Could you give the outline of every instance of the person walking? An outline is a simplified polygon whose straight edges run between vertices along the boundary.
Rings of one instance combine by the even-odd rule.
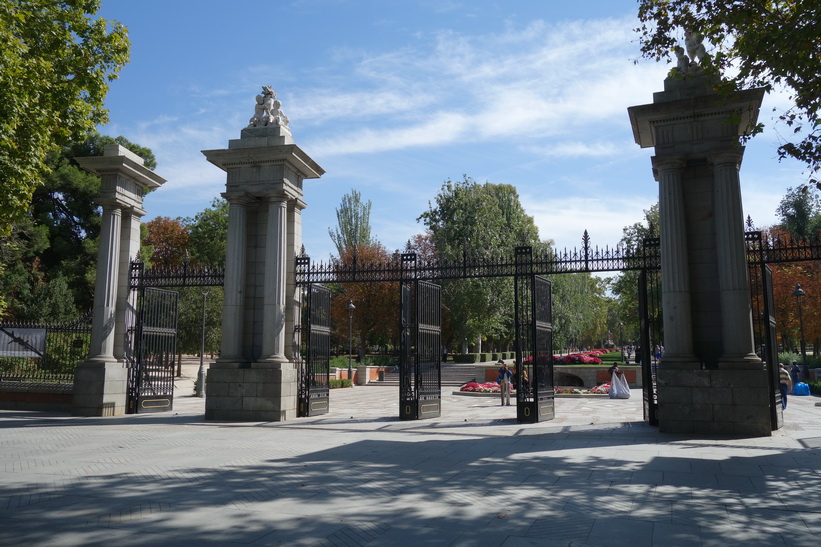
[[[787,405],[787,394],[792,391],[793,387],[792,379],[789,372],[783,363],[779,363],[779,374],[780,388],[782,403],[782,410],[786,409]]]
[[[500,359],[497,363],[502,365],[499,371],[499,375],[496,382],[500,385],[501,399],[501,406],[510,406],[511,385],[512,377],[512,373],[507,363]]]

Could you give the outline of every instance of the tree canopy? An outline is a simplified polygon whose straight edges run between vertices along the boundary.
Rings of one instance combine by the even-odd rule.
[[[708,49],[709,61],[704,67],[705,72],[715,76],[736,74],[719,85],[724,91],[760,87],[770,91],[781,86],[789,92],[793,106],[780,114],[779,118],[788,128],[788,136],[783,137],[778,147],[779,158],[792,157],[806,164],[810,172],[809,183],[821,188],[821,184],[815,177],[821,167],[821,125],[818,118],[821,105],[821,42],[819,35],[819,17],[821,13],[821,4],[816,0],[639,0],[638,16],[641,24],[636,30],[640,33],[641,51],[644,56],[658,60],[669,59],[680,33],[675,29],[691,29],[700,34],[712,46]]]
[[[787,231],[794,240],[816,242],[821,240],[821,200],[816,195],[789,188],[776,211],[779,215],[782,229]]]
[[[506,184],[478,183],[466,175],[459,181],[446,181],[428,210],[418,218],[427,227],[436,257],[445,260],[457,260],[466,255],[472,258],[484,255],[511,255],[517,245],[540,246],[538,231],[532,218],[525,213],[515,187]],[[480,335],[503,342],[511,340],[513,309],[513,287],[511,279],[499,278],[451,280],[442,282],[442,304],[448,314],[453,330],[452,344],[474,343]]]
[[[58,316],[69,319],[89,309],[92,302],[101,216],[100,209],[95,200],[99,193],[100,178],[80,168],[73,158],[77,157],[101,155],[105,146],[114,143],[124,146],[141,156],[148,167],[156,167],[156,161],[151,150],[131,142],[121,136],[114,138],[94,133],[83,141],[51,150],[46,157],[46,170],[39,185],[33,193],[27,216],[20,218],[12,223],[6,236],[0,237],[0,309],[7,305],[9,314],[17,319],[54,319]],[[71,310],[66,318],[62,311],[52,313],[48,310]],[[56,303],[55,298],[66,298],[64,302]],[[65,289],[61,283],[54,284],[62,278],[65,282]]]
[[[353,190],[348,194],[343,196],[340,206],[336,211],[338,225],[334,231],[329,228],[329,234],[336,247],[340,258],[350,250],[360,246],[368,246],[376,243],[371,234],[370,218],[371,202],[362,202],[360,192]]]
[[[103,101],[108,90],[108,82],[114,79],[129,58],[129,42],[125,28],[118,23],[94,17],[100,6],[100,0],[57,0],[49,2],[26,0],[6,0],[0,3],[0,99],[0,215],[0,235],[8,235],[13,222],[22,218],[27,211],[35,188],[42,183],[46,172],[48,154],[58,146],[81,141],[99,125],[107,122],[107,112],[103,107]]]

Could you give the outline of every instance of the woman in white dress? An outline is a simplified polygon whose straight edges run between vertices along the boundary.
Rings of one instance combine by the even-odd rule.
[[[610,369],[611,378],[609,395],[611,399],[630,399],[630,389],[627,381],[623,373],[615,363]]]

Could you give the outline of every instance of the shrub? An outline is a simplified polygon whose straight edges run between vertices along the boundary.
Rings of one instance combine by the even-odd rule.
[[[811,394],[821,396],[821,381],[813,381],[808,383],[810,391]]]
[[[353,386],[351,379],[331,379],[329,382],[329,389],[342,388],[348,388]]]
[[[477,363],[478,354],[453,354],[453,363]]]

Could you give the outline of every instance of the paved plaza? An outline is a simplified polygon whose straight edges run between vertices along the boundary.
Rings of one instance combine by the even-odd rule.
[[[279,423],[225,423],[204,421],[204,400],[193,397],[190,378],[180,379],[173,412],[108,418],[92,418],[30,412],[0,411],[0,545],[443,545],[519,546],[528,545],[821,545],[821,410],[815,397],[790,397],[785,427],[768,438],[688,438],[663,434],[643,423],[639,391],[629,400],[560,398],[555,421],[531,425],[516,424],[514,407],[501,407],[496,399],[443,394],[443,416],[429,421],[399,422],[397,387],[365,386],[331,391],[331,414]]]

